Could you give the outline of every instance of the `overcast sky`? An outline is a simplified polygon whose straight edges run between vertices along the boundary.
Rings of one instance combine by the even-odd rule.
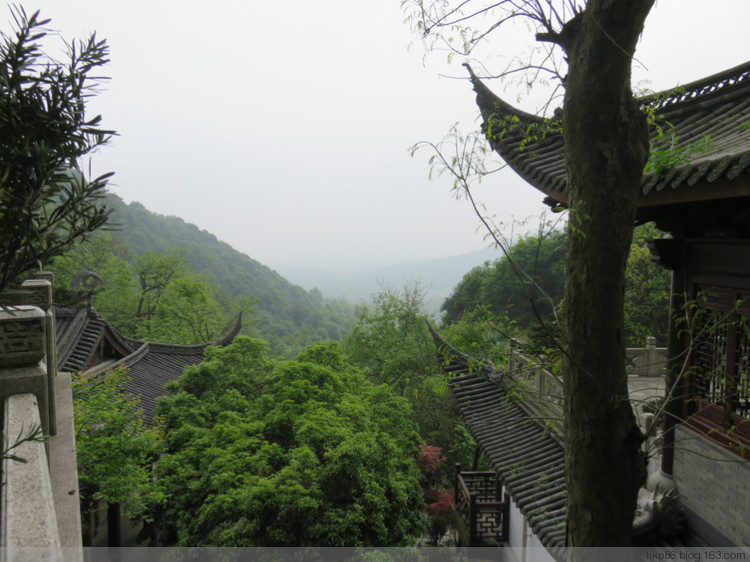
[[[115,171],[111,189],[127,202],[138,201],[154,213],[180,216],[276,270],[320,264],[345,270],[366,261],[378,264],[457,255],[488,246],[469,204],[451,197],[449,178],[428,180],[427,151],[412,159],[407,148],[421,140],[439,141],[456,121],[467,131],[477,126],[473,90],[464,77],[458,58],[449,66],[442,55],[432,55],[423,64],[423,50],[405,23],[399,0],[47,0],[22,3],[29,13],[39,8],[66,40],[97,31],[111,46],[110,82],[91,106],[119,136],[92,159],[95,172]],[[750,3],[746,0],[659,0],[648,18],[633,79],[659,91],[709,75],[750,60]],[[509,172],[486,179],[477,190],[478,197],[504,224],[541,214],[542,195]],[[6,10],[2,29],[9,30],[10,10]],[[500,94],[503,85],[490,85]]]

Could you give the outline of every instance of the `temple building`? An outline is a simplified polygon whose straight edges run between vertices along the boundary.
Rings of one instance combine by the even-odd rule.
[[[81,372],[87,375],[96,375],[118,366],[126,367],[127,371],[127,392],[139,399],[146,423],[150,424],[153,420],[157,398],[167,393],[165,385],[181,376],[185,368],[202,362],[208,345],[219,346],[228,345],[241,330],[241,317],[238,317],[234,325],[225,336],[214,341],[198,345],[181,345],[150,342],[124,337],[91,307],[80,308],[56,308],[57,363],[59,372]]]
[[[636,539],[641,545],[750,546],[750,344],[750,62],[684,86],[638,99],[651,115],[651,158],[644,172],[636,223],[653,222],[666,236],[650,244],[655,260],[672,271],[672,290],[661,464],[649,477],[635,521]],[[559,428],[517,422],[541,414],[561,398],[542,391],[543,381],[533,380],[537,398],[510,404],[505,398],[510,374],[486,365],[479,370],[467,368],[471,362],[436,335],[436,343],[450,358],[444,369],[455,376],[453,391],[463,417],[492,466],[498,491],[488,495],[474,484],[475,504],[497,504],[501,514],[489,516],[473,513],[474,527],[467,519],[471,510],[461,505],[457,486],[457,510],[466,514],[467,543],[482,544],[482,521],[492,521],[490,536],[497,543],[515,546],[544,546],[551,555],[566,545],[564,461]],[[526,181],[544,194],[546,203],[556,209],[569,204],[563,138],[559,121],[544,119],[519,110],[499,98],[469,69],[483,119],[483,128],[493,150]],[[469,493],[474,472],[459,479]]]

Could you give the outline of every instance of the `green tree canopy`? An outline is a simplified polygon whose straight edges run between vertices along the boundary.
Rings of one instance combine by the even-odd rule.
[[[564,282],[564,275],[567,235],[562,231],[553,231],[545,235],[527,237],[520,240],[509,249],[508,255],[479,267],[467,273],[442,306],[445,324],[457,323],[465,313],[474,311],[479,305],[485,307],[493,314],[506,316],[524,328],[530,328],[541,321],[550,322],[553,318],[553,309],[562,298]]]
[[[477,334],[477,327],[484,322],[500,330],[490,336],[490,341],[497,340],[498,334],[517,335],[518,329],[531,340],[551,346],[549,334],[559,335],[552,311],[561,305],[564,283],[567,233],[554,230],[550,235],[525,237],[510,248],[509,255],[475,268],[466,274],[442,305],[444,326],[451,328],[456,336],[474,334],[466,343],[487,339],[488,331]],[[635,227],[626,270],[625,303],[625,334],[628,345],[635,346],[644,345],[646,336],[654,336],[663,345],[666,340],[669,299],[669,272],[652,261],[647,242],[651,239],[658,238],[663,235],[653,224],[648,223]]]
[[[122,391],[126,374],[122,369],[90,378],[74,372],[72,380],[77,458],[82,508],[84,513],[95,509],[95,501],[110,504],[122,503],[127,517],[142,516],[148,520],[147,506],[159,503],[161,496],[154,488],[151,476],[150,463],[161,451],[162,444],[158,429],[146,427],[143,418],[143,412],[136,399]]]
[[[404,545],[421,530],[421,494],[415,461],[419,440],[407,402],[383,386],[374,386],[349,364],[336,342],[314,344],[293,361],[269,360],[265,342],[239,336],[231,346],[210,349],[203,364],[187,369],[158,408],[166,423],[168,451],[157,465],[158,480],[168,499],[157,516],[160,536],[167,544],[229,546],[353,546]]]
[[[656,337],[658,345],[666,345],[667,341],[670,287],[670,272],[653,260],[648,245],[648,240],[663,237],[663,233],[656,228],[651,222],[635,228],[626,270],[625,285],[625,301],[624,305],[626,342],[632,346],[645,346],[645,338],[649,336]]]
[[[439,478],[444,486],[452,476],[451,468],[457,461],[469,465],[473,454],[474,442],[459,417],[448,384],[448,377],[442,372],[434,342],[428,327],[428,317],[423,310],[424,294],[418,286],[405,287],[401,293],[387,289],[372,296],[372,304],[361,308],[358,321],[343,345],[348,357],[375,383],[388,386],[399,395],[407,399],[411,405],[413,419],[423,440],[444,450],[448,460]]]

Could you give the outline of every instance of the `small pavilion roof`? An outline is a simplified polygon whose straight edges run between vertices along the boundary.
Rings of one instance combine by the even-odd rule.
[[[119,366],[125,367],[127,383],[125,388],[126,392],[138,398],[144,413],[144,420],[149,425],[153,423],[157,399],[167,394],[166,384],[179,378],[187,367],[199,364],[203,361],[207,345],[187,346],[148,343],[144,342],[138,350],[113,364],[103,364],[87,371],[87,375],[95,375]]]
[[[651,129],[652,150],[661,146],[673,146],[671,163],[643,175],[641,207],[750,196],[750,62],[725,71],[671,90],[639,98],[640,105],[650,107],[664,133],[660,140],[656,126]],[[549,202],[568,203],[563,137],[558,124],[515,108],[494,94],[469,68],[484,122],[483,127],[493,149],[525,180],[548,196]],[[538,133],[547,129],[547,134],[537,134],[536,140],[528,137],[527,130]],[[512,123],[503,133],[503,123]]]
[[[77,310],[59,308],[56,312],[56,325],[58,348],[58,370],[63,371],[83,371],[90,375],[95,375],[120,366],[127,368],[127,381],[126,392],[139,398],[146,423],[152,424],[157,398],[166,394],[166,383],[175,380],[181,376],[185,368],[202,362],[207,346],[227,346],[239,332],[242,323],[239,315],[232,329],[222,338],[212,342],[196,345],[159,344],[124,337],[92,308]],[[106,349],[103,363],[101,349]]]
[[[124,337],[92,308],[55,307],[55,319],[57,350],[57,367],[59,371],[70,372],[85,370],[92,366],[97,349],[104,339],[109,346],[110,358],[118,359],[127,356],[140,346],[139,342]]]

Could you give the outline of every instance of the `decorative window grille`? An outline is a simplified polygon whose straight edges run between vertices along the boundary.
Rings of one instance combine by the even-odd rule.
[[[750,296],[728,288],[706,287],[697,287],[697,307],[693,310],[691,335],[692,339],[691,362],[689,374],[689,421],[692,426],[705,432],[718,441],[745,456],[750,439]]]

